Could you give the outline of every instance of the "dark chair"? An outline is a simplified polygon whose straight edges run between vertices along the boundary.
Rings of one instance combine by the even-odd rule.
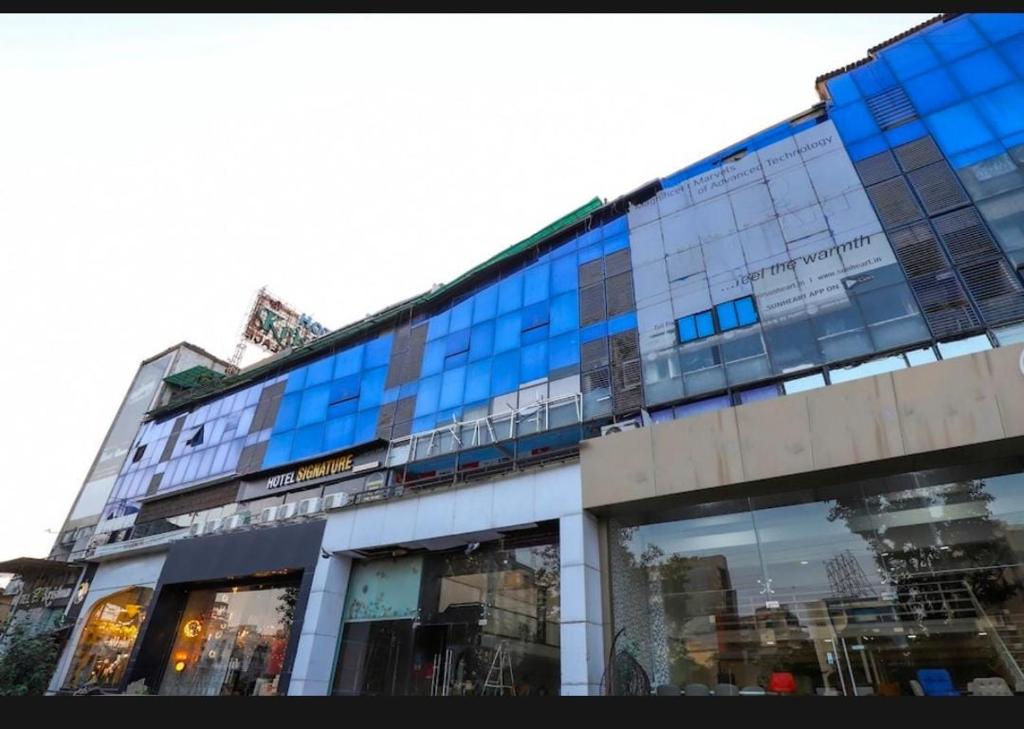
[[[690,683],[685,686],[684,693],[687,696],[710,696],[711,694],[710,688],[706,685],[701,683]]]
[[[740,696],[740,691],[736,685],[730,683],[720,683],[715,686],[714,691],[714,696]]]
[[[919,669],[917,672],[917,679],[923,689],[925,696],[959,696],[960,694],[953,685],[952,679],[947,669]]]
[[[770,693],[785,695],[794,694],[796,691],[796,681],[794,675],[788,672],[773,672],[769,679],[767,690]]]
[[[681,695],[680,688],[675,685],[667,684],[665,685],[659,685],[656,689],[656,695],[661,696],[677,696]]]

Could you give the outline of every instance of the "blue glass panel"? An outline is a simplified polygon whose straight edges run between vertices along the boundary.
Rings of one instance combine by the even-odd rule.
[[[846,106],[833,109],[830,114],[844,140],[848,143],[860,140],[880,132],[879,127],[864,103],[860,102],[855,102]]]
[[[392,387],[392,388],[384,390],[381,397],[381,403],[383,404],[395,402],[399,398],[400,388],[398,387]]]
[[[581,264],[589,262],[597,259],[603,257],[603,244],[597,243],[584,248],[581,247],[578,257],[578,263]]]
[[[472,323],[473,298],[468,298],[463,301],[455,305],[451,310],[449,326],[449,331],[452,332],[470,327]]]
[[[347,350],[340,352],[334,356],[334,368],[333,377],[338,378],[358,373],[362,367],[362,363],[363,345],[358,345]]]
[[[550,317],[550,335],[557,335],[572,330],[577,330],[579,325],[578,296],[574,291],[554,297],[551,302]]]
[[[429,320],[427,338],[428,341],[441,337],[447,334],[449,330],[450,309],[439,313],[434,316]]]
[[[330,391],[330,384],[322,384],[306,389],[303,393],[296,425],[302,426],[321,421],[325,419]]]
[[[325,424],[324,441],[323,445],[325,450],[333,450],[342,448],[351,445],[353,442],[356,418],[354,414],[350,414],[335,419],[329,420]]]
[[[716,306],[716,313],[718,318],[719,328],[722,332],[737,328],[739,325],[734,303],[730,302],[725,302]]]
[[[518,348],[520,344],[522,325],[522,318],[520,310],[496,318],[495,322],[494,351],[496,353]]]
[[[580,331],[581,337],[581,342],[587,342],[607,336],[607,322],[598,322],[598,323],[587,326]]]
[[[444,362],[444,370],[447,370],[466,365],[465,364],[469,361],[468,350],[467,351],[447,356]]]
[[[1012,72],[993,50],[987,49],[949,65],[952,73],[969,95],[980,93],[997,87],[1014,79]]]
[[[881,53],[882,57],[889,65],[896,77],[902,81],[929,70],[939,65],[939,60],[927,45],[925,40],[919,36],[914,36],[886,49]]]
[[[628,220],[628,216],[623,215],[606,223],[602,228],[602,234],[605,239],[622,234],[628,234],[629,227]]]
[[[1024,14],[1018,13],[980,13],[971,16],[970,19],[990,41],[995,42],[1024,31]]]
[[[541,325],[528,330],[523,331],[521,335],[521,345],[531,344],[539,341],[548,339],[549,335],[549,327],[546,325]]]
[[[434,428],[435,422],[435,417],[432,413],[428,415],[412,420],[411,433],[419,433],[431,430]]]
[[[551,258],[554,260],[568,255],[575,252],[578,247],[578,238],[573,238],[571,240],[561,244],[551,251]]]
[[[986,45],[986,41],[971,23],[967,19],[963,18],[935,25],[928,29],[926,36],[927,41],[930,46],[943,60],[950,61],[971,53],[982,48]]]
[[[381,367],[373,370],[364,371],[361,382],[358,410],[363,410],[380,405],[386,379],[387,367]]]
[[[450,425],[460,420],[462,410],[461,406],[438,411],[435,416],[435,425],[440,428],[443,425]]]
[[[677,327],[680,341],[684,343],[692,341],[698,338],[695,320],[693,316],[691,315],[682,318],[677,321]]]
[[[275,435],[270,437],[262,466],[267,468],[289,462],[294,432],[292,429],[287,432]]]
[[[547,373],[547,359],[548,341],[541,341],[522,347],[520,351],[520,383],[526,383],[544,377]]]
[[[1024,130],[1024,82],[1014,82],[976,98],[975,105],[989,125],[999,137],[1004,138],[1019,131]]]
[[[621,233],[604,240],[603,247],[603,251],[604,255],[629,247],[629,238],[628,233]]]
[[[572,291],[578,289],[578,267],[575,255],[570,255],[554,260],[551,265],[551,292],[553,295],[564,292]]]
[[[466,369],[465,388],[463,399],[466,403],[489,398],[491,393],[490,388],[491,384],[490,377],[492,363],[489,359],[471,363]]]
[[[364,346],[363,369],[366,370],[387,365],[389,361],[393,334],[389,333],[376,339],[366,342]]]
[[[311,363],[308,367],[306,387],[325,383],[331,380],[333,376],[334,362],[333,356],[328,356],[315,362]]]
[[[675,408],[675,415],[676,419],[707,412],[723,409],[731,406],[732,404],[728,395],[722,395],[709,398],[695,402],[680,405]]]
[[[863,96],[868,97],[889,89],[896,85],[896,80],[886,64],[876,59],[854,70],[850,74]]]
[[[494,318],[497,314],[498,288],[497,284],[488,287],[476,294],[474,298],[473,311],[473,322],[474,324]]]
[[[419,380],[414,380],[414,381],[401,385],[399,389],[399,399],[402,399],[416,395],[418,391],[419,384]]]
[[[304,388],[307,374],[307,367],[301,367],[289,373],[284,392],[289,393],[297,392]]]
[[[535,265],[525,271],[524,284],[524,306],[528,306],[540,302],[545,302],[549,295],[550,271],[550,263],[544,263]]]
[[[469,352],[469,360],[474,361],[491,356],[493,352],[494,334],[494,321],[487,321],[472,327],[471,334]]]
[[[1007,40],[1000,44],[1000,49],[1004,58],[1014,69],[1018,75],[1024,77],[1024,35]]]
[[[463,392],[465,385],[465,381],[466,367],[459,367],[459,368],[443,372],[441,389],[438,404],[439,409],[451,408],[462,403]]]
[[[291,451],[291,460],[297,460],[317,454],[323,451],[324,423],[320,423],[295,430]]]
[[[607,321],[607,333],[610,335],[637,328],[637,317],[636,312],[628,312],[612,318]]]
[[[958,102],[963,98],[962,92],[945,69],[940,67],[908,81],[904,84],[904,88],[919,114],[923,116]]]
[[[753,298],[748,296],[737,300],[735,303],[738,321],[740,326],[746,326],[757,322],[759,319]]]
[[[668,408],[661,410],[654,410],[650,411],[651,420],[655,423],[661,423],[670,421],[674,419],[674,412],[672,408]]]
[[[336,380],[330,384],[330,395],[329,402],[334,403],[351,398],[357,397],[360,390],[360,378],[357,374]]]
[[[448,335],[446,342],[446,347],[445,352],[446,356],[468,351],[470,343],[470,329],[467,328],[455,331]]]
[[[494,396],[514,391],[518,388],[520,379],[519,374],[519,351],[510,351],[495,356],[492,361],[491,380],[491,395]]]
[[[548,323],[549,319],[549,304],[546,300],[527,307],[522,310],[521,326],[524,331]]]
[[[890,146],[898,146],[922,137],[926,135],[927,131],[922,122],[918,121],[913,121],[887,131],[883,134]]]
[[[714,334],[714,324],[712,315],[710,311],[705,311],[694,315],[698,337],[705,337]]]
[[[293,429],[297,420],[301,398],[301,393],[293,393],[282,396],[280,403],[273,431],[275,433]]]
[[[989,144],[951,156],[950,162],[954,169],[960,169],[964,167],[992,157],[1004,153],[1005,149],[1003,145],[997,142],[994,142]]]
[[[577,239],[578,249],[582,250],[600,242],[603,236],[603,232],[601,228],[596,228],[581,234]]]
[[[414,416],[419,417],[430,414],[436,411],[441,387],[441,375],[434,375],[420,380],[419,388],[415,405]]]
[[[346,401],[328,405],[326,418],[329,420],[334,419],[347,414],[355,413],[358,408],[358,399],[354,398]]]
[[[739,396],[741,404],[747,404],[764,400],[773,399],[780,396],[778,384],[773,384],[739,392]]]
[[[852,161],[856,162],[888,149],[888,145],[883,136],[880,134],[847,146],[847,151]]]
[[[548,367],[549,371],[578,364],[580,360],[579,333],[574,331],[551,339],[549,343],[548,355],[549,359]]]
[[[425,344],[421,371],[421,376],[426,376],[440,372],[444,366],[445,353],[447,345],[446,339],[436,339]]]
[[[927,123],[940,147],[948,156],[993,141],[992,135],[970,102],[965,102],[936,113],[927,118]]]
[[[826,82],[826,84],[831,98],[836,105],[843,105],[853,101],[859,100],[860,96],[859,90],[848,73],[831,79]]]
[[[499,284],[498,303],[498,315],[519,309],[522,305],[523,285],[523,278],[521,273],[517,273],[504,280]]]
[[[376,428],[379,417],[379,407],[373,409],[364,411],[357,414],[353,442],[358,443],[366,442],[376,438]]]

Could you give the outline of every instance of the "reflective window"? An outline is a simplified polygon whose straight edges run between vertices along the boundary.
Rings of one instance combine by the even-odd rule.
[[[945,692],[964,694],[975,678],[1000,677],[1011,687],[1024,685],[1020,652],[1007,648],[1006,638],[1024,628],[1024,478],[1019,462],[968,466],[903,474],[855,483],[663,509],[656,517],[619,517],[610,521],[609,546],[613,631],[620,636],[615,664],[641,672],[653,689],[660,687],[705,695],[720,687],[785,694],[858,696],[932,694],[941,677]]]
[[[786,381],[782,385],[786,394],[791,394],[805,391],[825,386],[824,376],[820,373],[817,373],[804,377]]]
[[[298,593],[298,584],[278,586],[251,585],[195,590],[190,593],[180,620],[159,691],[163,695],[225,695],[264,696],[277,694]]]
[[[907,363],[901,354],[872,360],[849,367],[830,369],[829,376],[832,384],[855,380],[897,370],[907,368]]]

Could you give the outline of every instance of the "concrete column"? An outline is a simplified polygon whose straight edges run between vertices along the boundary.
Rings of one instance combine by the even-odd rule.
[[[332,555],[328,558],[319,559],[314,574],[292,670],[292,677],[287,691],[288,695],[326,696],[330,694],[330,683],[341,631],[341,620],[351,567],[351,558]]]
[[[604,622],[600,575],[600,557],[598,526],[595,518],[587,513],[578,513],[560,518],[561,614],[561,695],[600,695],[604,663]]]

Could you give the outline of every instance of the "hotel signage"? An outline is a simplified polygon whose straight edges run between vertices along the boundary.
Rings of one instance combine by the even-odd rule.
[[[278,489],[353,470],[353,455],[349,453],[333,457],[301,467],[291,471],[272,476],[267,479],[266,486],[268,490]]]

